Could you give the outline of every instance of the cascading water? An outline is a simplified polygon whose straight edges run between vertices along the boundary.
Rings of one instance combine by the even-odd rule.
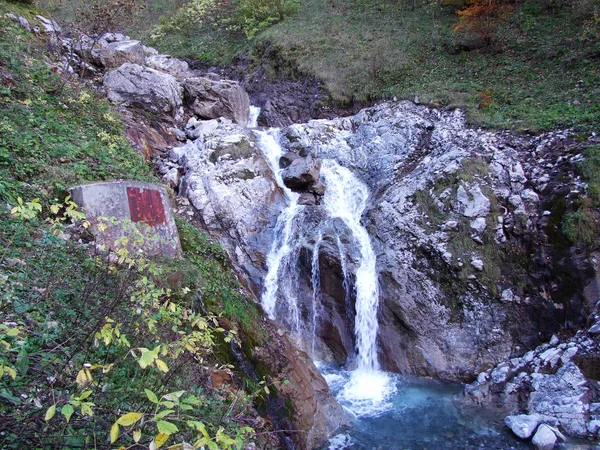
[[[311,346],[311,357],[315,357],[316,332],[318,317],[318,310],[320,303],[320,280],[319,257],[319,248],[321,243],[322,237],[321,233],[319,233],[313,249],[313,254],[311,267],[312,275],[311,279],[313,292],[312,314],[311,323],[312,327]]]
[[[321,173],[327,187],[323,203],[331,219],[341,219],[350,233],[350,237],[358,249],[360,257],[355,276],[355,310],[355,334],[358,366],[340,393],[341,398],[347,402],[347,406],[357,415],[376,414],[387,409],[386,398],[394,391],[387,375],[379,370],[376,345],[378,326],[377,318],[379,295],[376,266],[376,259],[367,230],[360,223],[362,215],[366,207],[369,194],[368,188],[348,169],[341,166],[333,160],[324,160]]]
[[[288,188],[284,185],[279,166],[279,160],[283,152],[277,140],[277,129],[269,131],[255,131],[259,139],[258,143],[274,174],[277,182],[284,192],[287,204],[279,216],[275,227],[273,243],[267,256],[267,274],[265,278],[261,300],[263,307],[271,319],[276,319],[276,310],[279,287],[279,270],[286,265],[290,255],[294,249],[292,241],[293,233],[293,223],[296,216],[302,208],[298,203],[299,195]],[[291,321],[297,331],[299,324],[298,302],[286,295],[286,304],[291,314]]]
[[[355,275],[355,332],[358,366],[341,394],[356,415],[369,414],[386,409],[385,400],[392,390],[386,374],[379,370],[376,341],[378,328],[377,315],[379,298],[375,256],[368,233],[360,223],[369,195],[368,188],[348,169],[331,160],[324,160],[320,172],[327,189],[322,202],[327,215],[320,225],[326,229],[331,222],[341,221],[348,231],[348,237],[358,250],[359,262]],[[265,278],[261,300],[263,307],[271,319],[278,320],[277,311],[281,309],[280,303],[284,303],[286,315],[285,319],[294,331],[299,331],[301,327],[299,300],[292,289],[281,289],[281,285],[290,288],[289,282],[295,278],[288,273],[293,269],[295,250],[299,244],[300,237],[295,232],[294,221],[303,207],[298,204],[299,194],[292,191],[283,184],[279,162],[283,152],[278,142],[278,130],[257,131],[258,143],[274,174],[278,184],[283,190],[287,204],[278,217],[273,236],[273,242],[267,257],[267,274]],[[311,265],[313,296],[308,327],[310,331],[309,352],[314,356],[320,292],[319,247],[323,236],[320,228],[316,235]],[[282,277],[283,272],[288,276]]]

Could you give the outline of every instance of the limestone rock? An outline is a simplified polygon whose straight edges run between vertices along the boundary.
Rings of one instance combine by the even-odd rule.
[[[101,65],[106,68],[113,68],[118,67],[125,63],[130,63],[144,66],[146,59],[144,49],[140,41],[132,40],[125,41],[117,41],[104,44],[106,45],[101,45],[97,52],[97,57]]]
[[[466,217],[484,217],[488,215],[490,211],[490,201],[483,193],[479,185],[474,185],[467,190],[464,185],[460,185],[457,191],[458,209],[460,213]]]
[[[507,427],[511,429],[515,435],[522,439],[527,439],[531,437],[538,426],[540,422],[539,416],[535,415],[530,415],[523,414],[517,415],[507,416],[504,421]]]
[[[174,118],[179,118],[182,103],[181,88],[175,79],[170,75],[142,66],[130,63],[126,63],[116,69],[105,74],[104,79],[104,85],[107,90],[108,98],[114,102],[141,109],[160,115],[168,115]]]
[[[472,257],[470,263],[473,268],[474,268],[478,271],[483,271],[484,267],[484,263],[483,262],[480,258],[476,257]]]
[[[191,74],[188,63],[168,55],[155,54],[146,55],[146,65],[154,69],[170,74],[178,80],[181,80],[192,75]],[[145,51],[147,54],[147,47]]]
[[[237,82],[229,80],[216,80],[206,77],[192,77],[184,80],[183,83],[186,104],[198,117],[206,119],[213,119],[221,117],[229,118],[239,125],[246,126],[248,122],[250,112],[249,107],[249,99],[248,95],[242,87]]]
[[[480,217],[470,222],[470,226],[476,233],[481,234],[484,232],[487,226],[486,219],[482,217]]]
[[[533,438],[532,442],[538,450],[552,450],[556,443],[557,438],[551,428],[546,425],[540,425]]]

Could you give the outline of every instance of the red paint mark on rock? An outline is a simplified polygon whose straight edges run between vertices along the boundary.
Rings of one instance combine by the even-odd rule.
[[[154,226],[158,224],[162,224],[166,222],[166,218],[161,196],[159,191],[150,189],[142,189],[134,187],[127,187],[127,193],[129,204],[131,219],[134,222],[141,222],[150,226]]]

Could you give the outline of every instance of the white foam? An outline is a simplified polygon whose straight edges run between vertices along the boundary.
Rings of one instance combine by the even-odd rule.
[[[249,120],[248,121],[247,128],[257,128],[258,124],[258,118],[260,114],[261,110],[261,108],[254,106],[251,105],[250,108]]]
[[[393,405],[389,400],[396,391],[395,381],[391,375],[384,372],[378,371],[370,371],[358,369],[350,374],[350,379],[341,390],[337,396],[337,400],[359,417],[373,417],[378,416],[392,409]]]

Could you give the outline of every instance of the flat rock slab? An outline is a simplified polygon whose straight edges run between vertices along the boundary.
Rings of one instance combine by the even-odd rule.
[[[126,245],[130,253],[142,251],[148,255],[162,255],[173,258],[180,256],[182,252],[176,226],[174,221],[168,196],[164,188],[150,183],[119,181],[76,186],[69,189],[73,199],[84,211],[99,244],[111,249],[116,250],[124,244],[119,242],[123,236],[128,237]]]

